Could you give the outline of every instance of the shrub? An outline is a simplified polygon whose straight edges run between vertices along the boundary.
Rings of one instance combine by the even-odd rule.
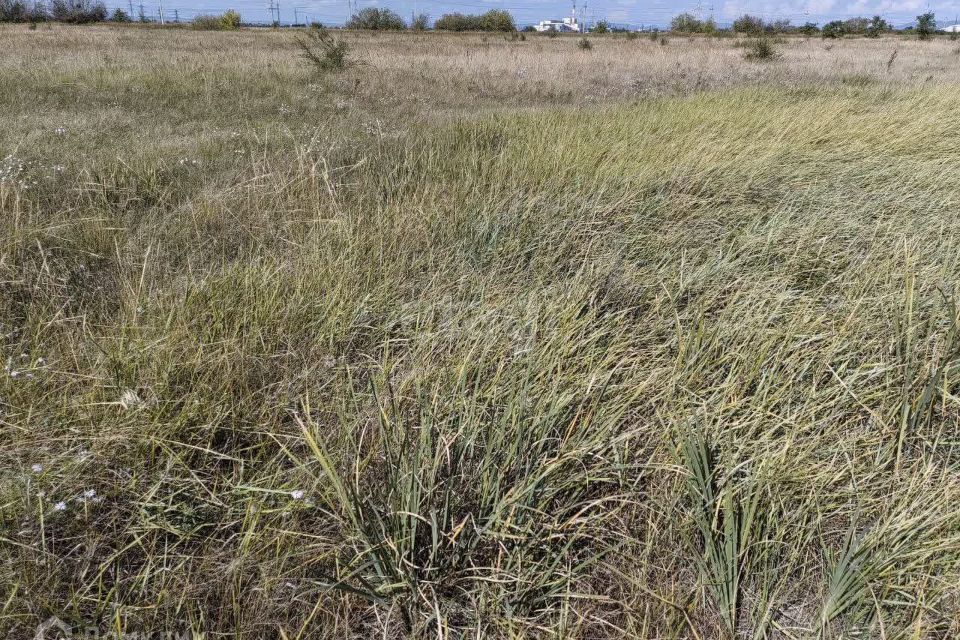
[[[592,44],[586,37],[582,37],[577,43],[577,47],[582,50],[592,50]]]
[[[480,15],[472,15],[457,13],[444,14],[435,24],[435,29],[459,32],[466,31],[500,31],[507,32],[517,30],[513,17],[508,11],[495,9]]]
[[[222,30],[235,30],[240,27],[242,20],[240,14],[233,10],[229,10],[218,16],[202,14],[195,17],[191,23],[193,28],[199,30],[221,31]]]
[[[811,22],[808,22],[803,25],[797,29],[798,32],[808,37],[813,36],[820,32],[819,26],[815,23]]]
[[[54,0],[51,6],[51,15],[54,20],[74,24],[84,24],[105,21],[108,15],[106,6],[98,0]]]
[[[827,23],[824,26],[821,33],[822,37],[826,39],[831,39],[842,38],[846,32],[844,21],[836,20]]]
[[[128,23],[132,21],[132,20],[128,13],[122,9],[118,8],[113,11],[110,17],[110,22],[121,23]]]
[[[766,61],[776,59],[779,55],[772,41],[768,38],[759,38],[752,41],[748,46],[744,58],[749,60]]]
[[[428,14],[424,13],[420,13],[413,17],[410,28],[415,31],[424,31],[429,29],[430,25],[430,19]]]
[[[242,21],[241,15],[236,10],[229,9],[220,16],[220,20],[224,30],[235,30],[240,28]]]
[[[406,26],[402,18],[395,12],[389,9],[383,9],[375,7],[367,7],[352,15],[346,24],[346,28],[351,29],[374,30],[404,30]]]
[[[301,51],[301,57],[319,71],[324,72],[334,72],[339,71],[346,67],[348,62],[348,44],[340,38],[334,38],[324,27],[310,29],[306,34],[306,38],[296,38],[296,42]]]
[[[192,28],[199,30],[207,30],[211,31],[220,30],[222,27],[219,17],[214,15],[206,14],[198,14],[193,19],[191,23]]]
[[[916,17],[917,18],[915,30],[919,39],[923,40],[927,40],[935,33],[937,26],[934,12],[928,12]]]

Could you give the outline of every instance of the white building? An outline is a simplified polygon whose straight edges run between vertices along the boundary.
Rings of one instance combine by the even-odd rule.
[[[955,24],[953,25],[947,26],[942,29],[944,32],[951,33],[960,33],[960,24]]]
[[[539,32],[546,32],[550,31],[563,32],[581,32],[581,27],[574,17],[557,20],[544,20],[535,25],[534,29]]]

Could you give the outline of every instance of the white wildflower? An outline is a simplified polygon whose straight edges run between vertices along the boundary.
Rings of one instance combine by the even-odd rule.
[[[43,469],[42,464],[38,464],[34,463],[31,467],[32,472],[36,474],[42,473]]]
[[[54,511],[65,511],[67,507],[66,503],[63,501],[59,501],[53,506]]]
[[[84,498],[88,500],[92,499],[97,496],[96,495],[96,491],[92,489],[84,491],[83,496]]]
[[[305,495],[304,491],[300,490],[295,490],[290,492],[290,497],[294,500],[301,500],[304,496]]]

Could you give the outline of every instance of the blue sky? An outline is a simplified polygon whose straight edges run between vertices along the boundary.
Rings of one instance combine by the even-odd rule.
[[[670,1],[666,0],[587,0],[587,13],[595,19],[605,18],[613,22],[637,25],[665,25],[677,13],[687,11],[704,16],[713,15],[719,23],[728,23],[743,13],[759,14],[769,19],[789,19],[796,24],[812,21],[820,23],[830,19],[881,14],[897,26],[911,22],[916,15],[929,9],[936,12],[939,23],[952,23],[960,11],[960,0],[931,3],[925,0],[699,0]],[[532,23],[541,19],[568,16],[571,8],[570,0],[279,0],[281,18],[284,23],[293,22],[295,9],[300,21],[305,16],[329,25],[342,24],[348,16],[350,3],[355,7],[373,6],[388,7],[408,18],[413,11],[429,13],[434,19],[444,13],[455,11],[470,13],[481,12],[489,8],[505,8],[511,11],[520,24]],[[145,12],[155,16],[159,2],[163,1],[165,17],[171,17],[175,9],[183,20],[200,13],[218,12],[230,8],[240,11],[247,22],[269,22],[269,0],[144,0]],[[109,0],[108,4],[127,8],[131,0]],[[132,0],[136,13],[140,0]],[[579,8],[585,0],[578,0]]]

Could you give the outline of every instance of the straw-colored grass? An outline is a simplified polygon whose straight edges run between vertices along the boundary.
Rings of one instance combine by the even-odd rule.
[[[947,45],[886,39],[842,42],[827,53],[819,41],[787,41],[778,60],[753,64],[725,41],[671,39],[669,45],[598,37],[587,56],[568,38],[517,41],[429,35],[349,36],[358,63],[332,78],[312,75],[289,36],[268,32],[213,33],[107,28],[0,31],[13,46],[0,71],[0,274],[0,631],[25,638],[50,617],[106,633],[184,632],[186,637],[937,638],[957,636],[960,574],[957,365],[960,349],[955,283],[960,275],[960,151],[948,134],[960,124]],[[640,72],[666,80],[646,100],[621,80]],[[566,86],[551,71],[574,59],[584,82]],[[712,79],[700,86],[672,67],[678,59]],[[515,74],[525,60],[531,84]]]

